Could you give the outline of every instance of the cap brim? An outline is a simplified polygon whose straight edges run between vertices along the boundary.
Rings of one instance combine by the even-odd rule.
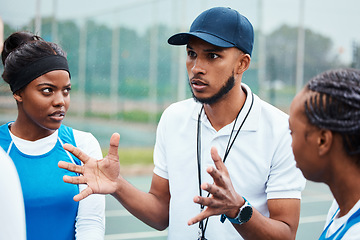
[[[168,43],[172,45],[184,45],[188,44],[188,42],[191,36],[193,36],[203,40],[213,45],[220,47],[234,47],[235,45],[216,36],[207,33],[201,32],[190,32],[188,33],[179,33],[174,35],[168,39]]]

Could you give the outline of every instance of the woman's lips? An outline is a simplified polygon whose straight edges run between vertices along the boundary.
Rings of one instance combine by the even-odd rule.
[[[51,119],[55,120],[56,121],[61,121],[63,120],[65,116],[65,112],[63,111],[57,111],[49,115]]]

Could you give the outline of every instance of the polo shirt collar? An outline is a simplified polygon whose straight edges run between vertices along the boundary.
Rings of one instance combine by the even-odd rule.
[[[260,99],[254,94],[253,94],[251,90],[246,84],[242,83],[241,85],[243,89],[247,92],[247,95],[245,103],[242,110],[241,111],[237,121],[235,129],[238,129],[243,121],[248,112],[249,112],[249,113],[246,120],[241,129],[243,131],[255,131],[258,129],[261,110]],[[251,107],[251,105],[252,99],[253,97],[253,103]],[[249,111],[250,108],[250,112]]]
[[[241,131],[255,131],[258,129],[258,125],[261,111],[261,107],[260,100],[254,93],[253,95],[251,90],[246,84],[242,83],[241,85],[243,89],[247,92],[247,96],[245,102],[245,103],[241,111],[236,123],[235,130],[239,129],[239,128],[243,121],[246,115],[248,114],[247,118],[241,129]],[[197,121],[198,117],[199,114],[203,104],[197,103],[193,109],[192,118]],[[203,110],[201,116],[201,121],[205,124],[210,124]],[[223,128],[225,129],[231,126],[232,129],[234,121],[228,125]],[[253,98],[254,98],[252,107],[251,108],[250,113],[249,110],[251,105],[252,99]]]

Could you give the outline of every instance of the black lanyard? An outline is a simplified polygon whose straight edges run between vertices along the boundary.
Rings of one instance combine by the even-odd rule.
[[[200,121],[202,111],[204,107],[203,105],[198,115],[197,132],[197,157],[198,171],[199,191],[199,195],[202,196],[201,181],[201,119]],[[224,163],[240,131],[252,108],[254,100],[254,97],[252,93],[252,99],[251,104],[248,111],[243,120],[239,128],[232,141],[231,140],[236,124],[236,123],[241,111],[245,104],[242,106],[234,121],[234,123],[228,142],[223,159]],[[206,239],[205,237],[205,233],[208,221],[208,217],[205,222],[205,226],[204,227],[204,222],[203,220],[199,222],[199,238],[197,239]],[[200,205],[201,211],[203,211],[204,207],[204,205]],[[208,193],[207,197],[209,197],[210,193]]]

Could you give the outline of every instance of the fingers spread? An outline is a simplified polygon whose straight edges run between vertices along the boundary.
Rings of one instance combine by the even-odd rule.
[[[201,188],[209,193],[214,197],[212,198],[223,198],[223,194],[224,195],[222,191],[222,188],[221,188],[214,184],[203,183],[201,186]],[[208,204],[204,204],[202,205],[206,205]]]
[[[210,216],[212,216],[207,213],[207,210],[202,211],[200,214],[199,214],[194,217],[188,221],[188,225],[192,225],[205,219]]]
[[[203,212],[199,214],[193,218],[188,221],[188,224],[189,226],[201,221],[202,219],[203,221],[206,217],[205,215],[204,217],[204,212]]]
[[[91,158],[89,156],[84,153],[79,149],[70,144],[65,143],[63,146],[64,149],[70,152],[76,157],[82,161],[84,163],[89,162],[87,161]]]
[[[199,197],[195,197],[194,200],[195,203],[200,204],[206,206],[213,206],[214,204],[214,199],[209,197],[203,197],[197,196]]]
[[[63,175],[63,181],[67,183],[76,184],[85,184],[86,182],[86,178],[83,176],[79,176],[73,177],[65,175],[64,177]]]
[[[108,157],[113,160],[115,160],[114,159],[118,161],[118,148],[119,144],[120,136],[118,133],[113,133],[110,140],[110,145],[108,153]]]
[[[211,150],[211,156],[217,169],[221,171],[222,171],[223,167],[224,169],[224,164],[222,160],[217,151],[216,147],[212,147]]]
[[[58,163],[58,167],[68,170],[72,172],[83,174],[84,170],[84,167],[82,166],[71,163],[70,163],[63,161],[59,161]]]
[[[211,166],[207,168],[207,172],[210,174],[214,181],[216,185],[220,186],[224,186],[225,184],[225,183],[222,173],[218,170]]]
[[[211,216],[220,214],[218,213],[216,208],[208,207],[206,209],[199,214],[197,215],[193,218],[188,221],[188,225],[192,225]],[[204,202],[204,200],[207,201],[209,200],[209,198],[205,198],[197,196],[197,197],[194,198],[194,202],[197,203]],[[205,205],[204,203],[203,205]]]
[[[85,198],[93,193],[93,190],[92,192],[91,188],[88,187],[85,189],[73,198],[75,202],[76,201],[79,201]]]

